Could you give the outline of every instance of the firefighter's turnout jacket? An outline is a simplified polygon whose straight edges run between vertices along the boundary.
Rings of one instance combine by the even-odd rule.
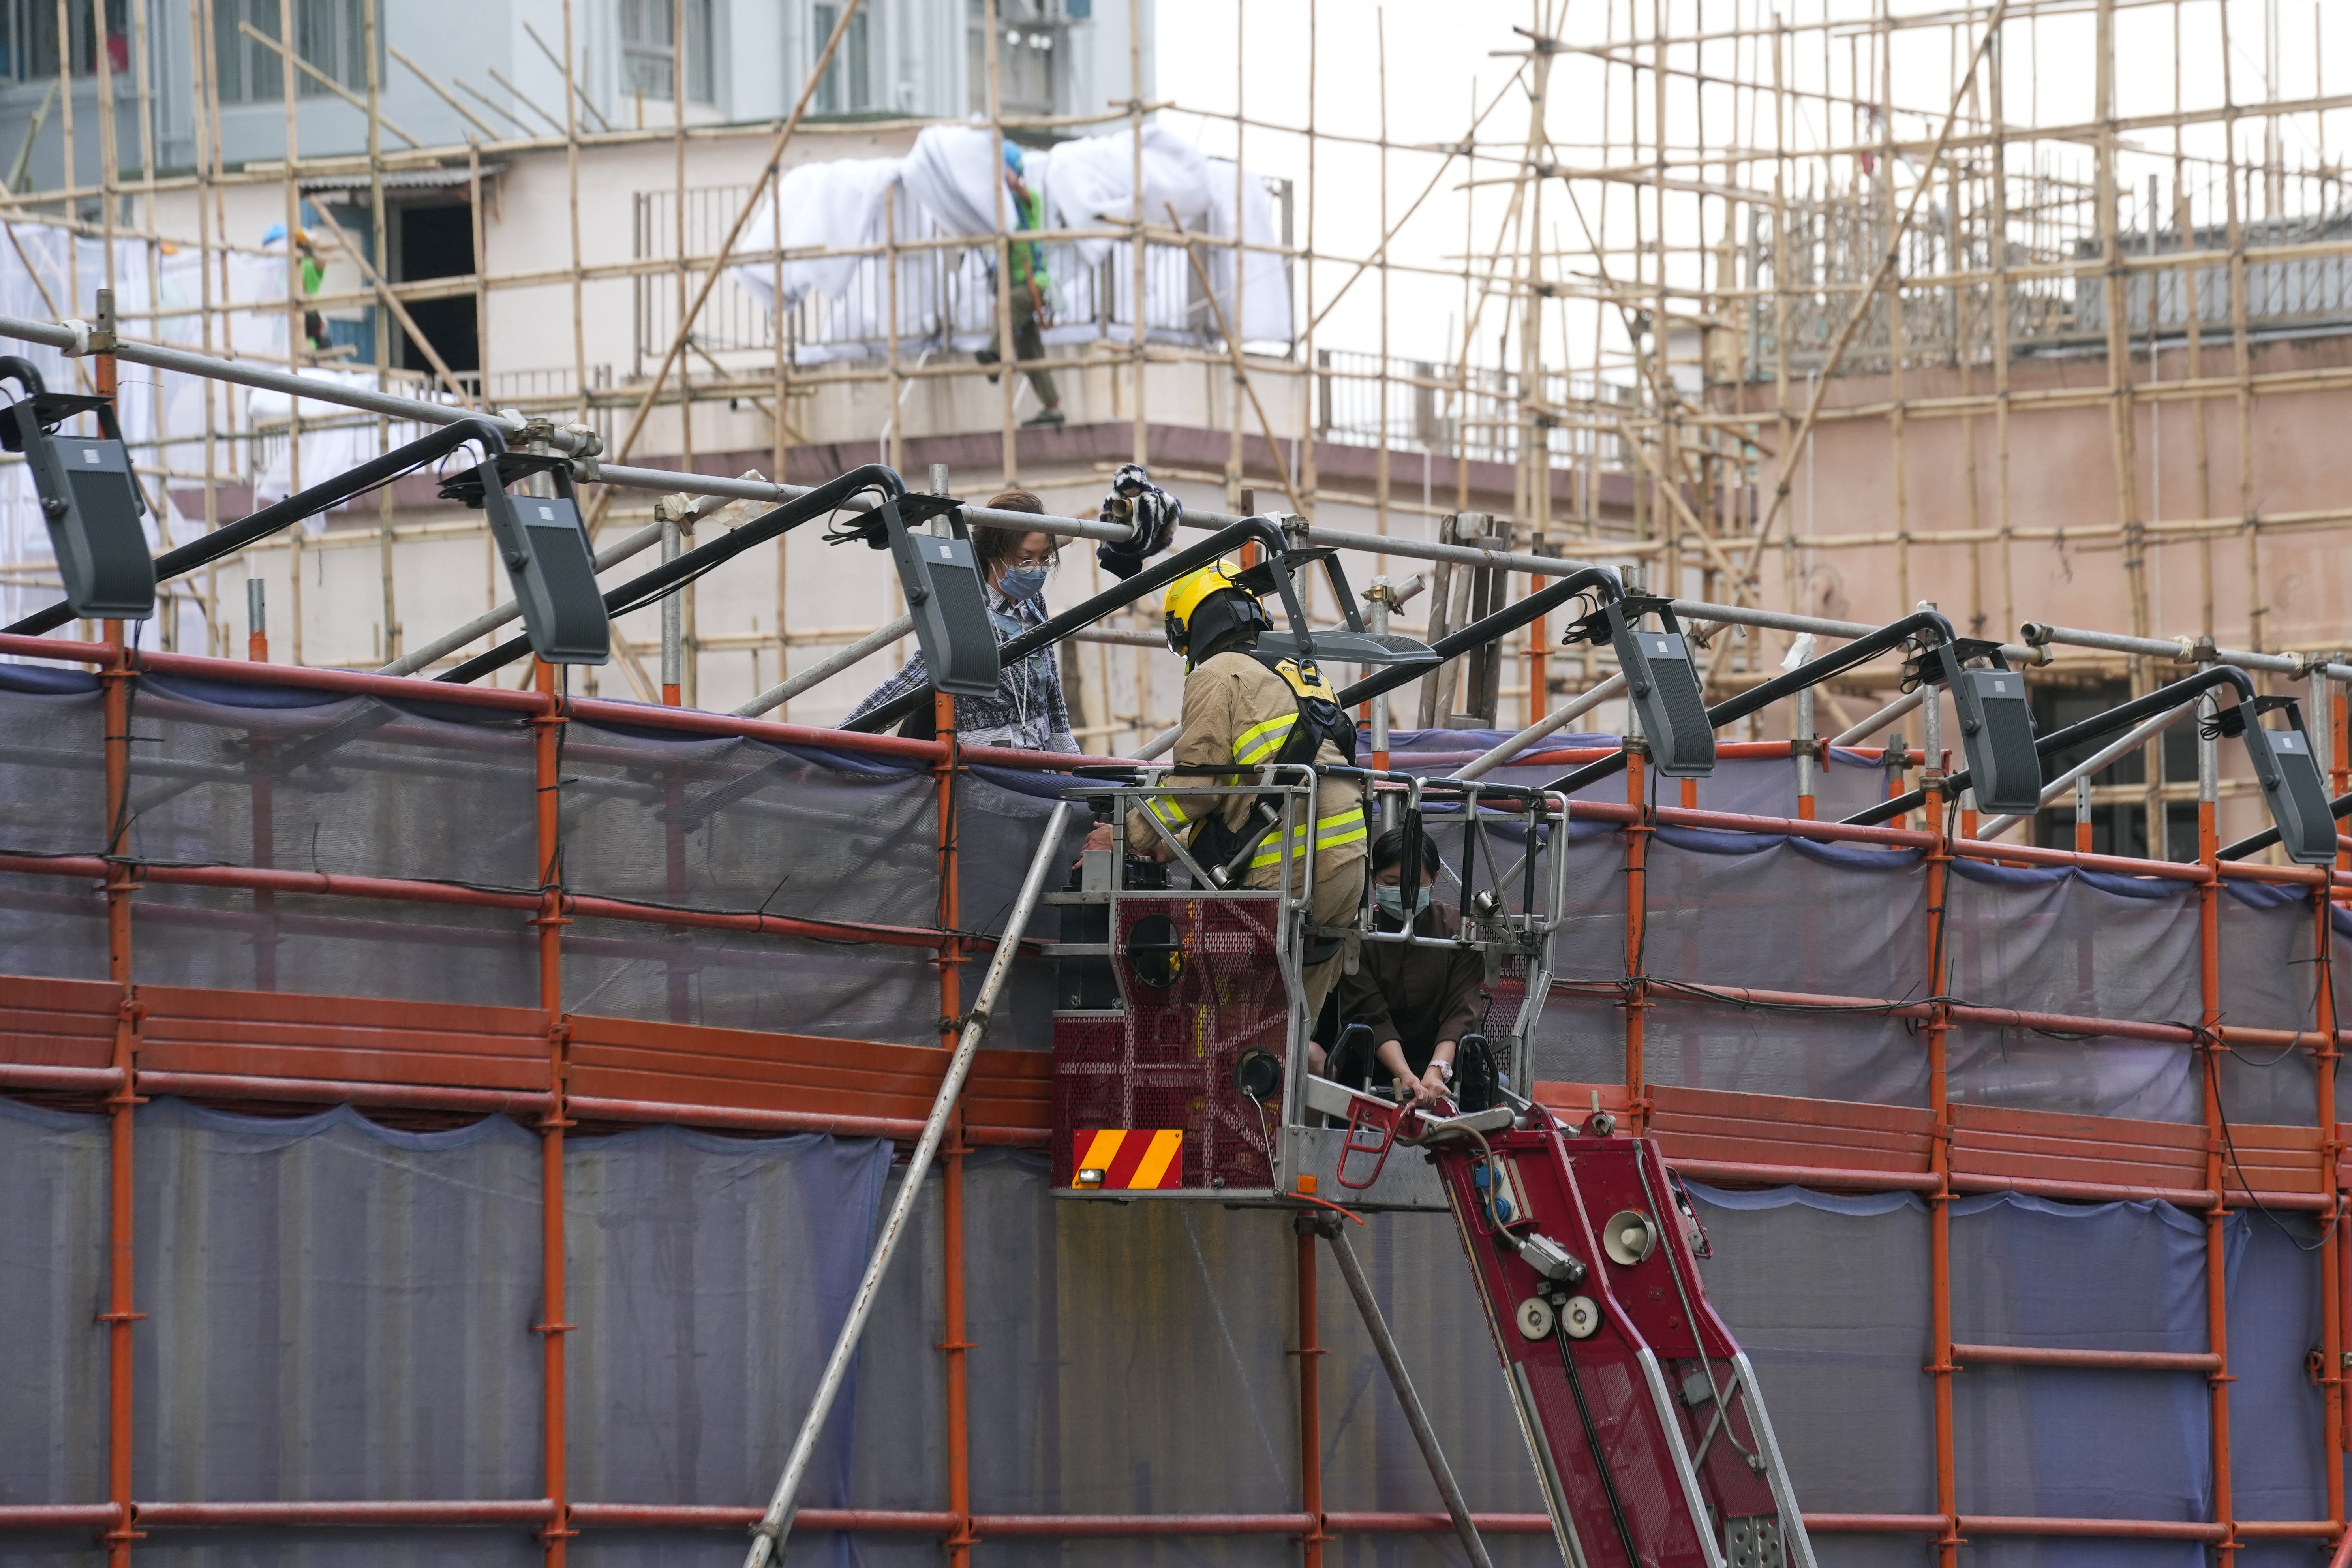
[[[1298,699],[1287,681],[1244,651],[1220,652],[1190,674],[1186,681],[1181,732],[1171,759],[1181,767],[1251,769],[1265,766],[1278,754],[1299,720]],[[1343,781],[1327,781],[1318,791],[1314,823],[1293,827],[1291,849],[1312,848],[1318,858],[1316,872],[1318,884],[1367,857],[1367,833],[1357,788]],[[1255,800],[1250,796],[1170,794],[1152,796],[1147,808],[1181,842],[1191,845],[1200,818],[1218,811],[1230,829],[1244,832]],[[1248,861],[1242,885],[1259,889],[1276,885],[1285,847],[1279,835],[1269,832]],[[1137,848],[1158,841],[1140,808],[1130,816],[1129,837]],[[1343,766],[1346,759],[1328,742],[1318,748],[1318,765]],[[1221,782],[1202,775],[1200,784]]]
[[[1253,768],[1265,766],[1277,755],[1299,720],[1299,700],[1288,681],[1244,651],[1219,652],[1187,676],[1181,733],[1171,758],[1178,766]],[[1361,899],[1368,849],[1366,825],[1357,787],[1335,779],[1319,785],[1313,824],[1293,827],[1290,848],[1315,855],[1312,916],[1317,924],[1332,928],[1353,925]],[[1253,796],[1165,794],[1130,814],[1128,842],[1139,852],[1159,838],[1142,815],[1147,809],[1190,847],[1200,818],[1220,811],[1227,827],[1244,832],[1254,804]],[[1258,889],[1277,886],[1286,846],[1270,831],[1250,858],[1240,885]],[[1346,960],[1354,957],[1352,938],[1343,954],[1306,971],[1309,1011],[1318,1010]],[[1317,750],[1317,765],[1342,766],[1346,760],[1328,740]]]

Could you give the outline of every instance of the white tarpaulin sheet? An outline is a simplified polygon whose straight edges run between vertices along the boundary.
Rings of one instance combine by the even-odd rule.
[[[998,201],[998,147],[991,132],[967,125],[926,128],[907,157],[803,164],[783,174],[776,196],[763,202],[745,226],[743,246],[770,251],[879,251],[888,241],[1015,233],[1019,218],[1010,195]],[[1236,300],[1233,238],[1238,231],[1247,246],[1278,247],[1281,234],[1264,179],[1152,125],[1143,132],[1142,207],[1146,221],[1164,232],[1172,223],[1202,238],[1202,263],[1223,314],[1246,342],[1287,342],[1294,329],[1287,271],[1281,255],[1247,251]],[[1130,316],[1131,270],[1124,237],[1136,212],[1135,147],[1129,132],[1120,132],[1024,152],[1024,176],[1051,229],[1096,230],[1102,236],[1045,246],[1052,305],[1066,322],[1079,312],[1072,292],[1081,278],[1113,261],[1110,317]],[[743,263],[731,275],[764,309],[793,310],[813,297],[831,303],[834,326],[826,345],[799,344],[803,359],[863,352],[889,334],[888,287],[877,256],[836,255]],[[992,330],[992,255],[977,249],[908,249],[898,259],[897,334],[902,349],[980,347]],[[1201,300],[1181,254],[1171,249],[1176,264],[1150,268],[1144,306],[1150,330],[1204,339],[1217,336],[1217,313]],[[1047,328],[1048,342],[1093,337],[1098,325],[1090,321]]]

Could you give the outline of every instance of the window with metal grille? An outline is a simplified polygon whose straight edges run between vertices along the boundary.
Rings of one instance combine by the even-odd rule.
[[[680,17],[677,0],[621,0],[620,14],[624,91],[634,96],[667,102],[673,95]],[[712,0],[684,0],[686,91],[688,102],[709,103],[714,100]]]
[[[1069,49],[1069,20],[1088,14],[1089,8],[1051,0],[1000,0],[996,9],[1000,108],[1005,115],[1049,115],[1064,111],[1061,100]],[[968,109],[976,114],[988,111],[988,19],[982,0],[967,0]]]
[[[213,0],[214,42],[220,100],[225,104],[269,102],[284,97],[283,61],[278,48],[281,16],[278,0]],[[322,75],[351,89],[363,89],[366,78],[365,40],[362,0],[295,0],[291,7],[297,56]],[[296,92],[301,98],[328,96],[329,89],[307,71],[297,71]]]
[[[59,68],[58,10],[56,0],[0,0],[0,80],[54,80]],[[89,76],[96,74],[100,37],[95,5],[86,3],[70,6],[71,75]],[[107,0],[105,38],[110,70],[120,74],[130,70],[130,0]]]
[[[853,15],[845,34],[820,83],[813,106],[816,114],[827,115],[866,112],[875,107],[872,88],[872,63],[867,9],[862,7]],[[821,50],[838,25],[842,7],[838,4],[820,4],[811,6],[810,45],[813,54]]]

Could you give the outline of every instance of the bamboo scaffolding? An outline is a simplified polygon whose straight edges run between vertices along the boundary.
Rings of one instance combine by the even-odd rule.
[[[1231,106],[1198,108],[1155,96],[1143,67],[1144,7],[1129,3],[1126,96],[1051,115],[1012,113],[984,49],[990,134],[1119,126],[1135,138],[1163,110],[1230,139],[1239,198],[1250,157],[1297,145],[1307,172],[1302,239],[1216,235],[1235,293],[1213,286],[1197,341],[1152,341],[1144,310],[1152,256],[1208,259],[1201,237],[1136,207],[1115,219],[1133,319],[1055,361],[1109,391],[1131,459],[1150,458],[1150,382],[1205,366],[1220,378],[1202,476],[1297,508],[1366,507],[1381,538],[1482,508],[1513,547],[1657,559],[1662,584],[1731,603],[1813,609],[1823,574],[1861,573],[1883,615],[1933,589],[1990,637],[2011,631],[2042,552],[2121,572],[2135,637],[2189,628],[2257,647],[2352,637],[2301,618],[2282,632],[2273,554],[2352,525],[2352,503],[2270,501],[2257,457],[2273,399],[2352,393],[2352,367],[2267,347],[2300,331],[2269,296],[2281,268],[2352,265],[2352,236],[2315,221],[2331,198],[2327,117],[2352,105],[2315,70],[2242,102],[2227,47],[2219,98],[2184,94],[2180,65],[2201,0],[2013,0],[1907,16],[1822,4],[1726,17],[1677,0],[1632,0],[1595,19],[1534,5],[1500,84],[1471,90],[1458,138],[1392,133],[1381,97],[1344,125],[1318,115],[1313,5],[1304,112],[1267,114],[1251,100],[1242,54],[1261,24],[1236,18]],[[156,83],[142,10],[133,17],[139,167],[117,154],[119,79],[110,50],[59,65],[58,161],[14,205],[73,234],[196,249],[200,285],[191,300],[141,289],[117,306],[126,332],[220,344],[232,314],[228,206],[239,193],[280,189],[291,221],[300,179],[364,178],[374,246],[347,246],[365,286],[304,296],[289,254],[283,364],[306,363],[305,312],[369,312],[384,374],[405,384],[391,335],[429,300],[469,300],[485,360],[475,371],[435,370],[475,404],[658,442],[683,466],[720,450],[716,407],[748,404],[778,476],[858,397],[887,398],[882,455],[903,463],[922,437],[925,399],[953,395],[980,367],[901,338],[906,278],[972,249],[972,237],[908,232],[895,204],[876,246],[787,248],[782,226],[713,238],[688,221],[704,149],[779,150],[789,139],[909,133],[912,118],[832,123],[807,112],[855,8],[843,7],[782,126],[690,123],[684,9],[673,7],[667,121],[621,128],[583,77],[568,4],[562,47],[533,30],[564,109],[517,75],[467,114],[468,85],[432,80],[391,36],[381,46],[476,132],[466,144],[434,148],[384,116],[376,70],[352,83],[244,20],[240,44],[276,62],[288,155],[226,162],[211,3],[189,0],[192,161],[158,168]],[[881,279],[890,323],[873,356],[803,359],[786,322],[749,350],[700,332],[724,273],[819,260],[854,261]],[[388,263],[386,181],[464,160],[478,260],[465,276],[400,280]],[[581,192],[604,155],[664,143],[669,159],[662,255],[591,255]],[[2113,514],[2062,523],[2022,503],[2045,424],[2097,407],[2107,426]],[[559,260],[505,266],[484,207],[492,163],[561,154],[569,227]],[[157,431],[139,458],[215,525],[251,431],[209,385],[201,425]],[[2096,26],[2095,115],[2036,121],[2036,94],[2012,92],[2015,49],[2043,19],[2079,15]],[[667,363],[634,384],[600,381],[587,335],[603,294],[658,279],[673,318]],[[1819,519],[1812,440],[1883,433],[1886,505]],[[517,353],[497,325],[532,290],[561,289],[572,315],[570,364],[537,382],[491,369]],[[1254,260],[1291,267],[1304,308],[1289,357],[1244,352],[1235,341]],[[1376,163],[1378,220],[1357,254],[1330,244],[1317,176],[1335,148]],[[2119,105],[2113,86],[2120,17],[2169,20],[2174,82],[2168,101]],[[698,688],[701,647],[784,662],[794,643],[786,550],[778,549],[773,611],[749,646],[740,618],[688,637],[687,687]],[[440,534],[412,528],[384,494],[374,518],[383,647],[399,643],[404,552]],[[1414,362],[1391,325],[1438,279],[1462,296],[1447,360]],[[305,152],[296,134],[297,90],[363,118],[365,153]],[[1332,348],[1334,311],[1374,288],[1380,352],[1358,358]],[[1928,32],[1948,44],[1943,90],[1895,69],[1895,38]],[[1727,690],[1760,666],[1761,646],[1727,637],[1709,647],[1708,680]],[[296,562],[319,541],[285,545],[295,647],[322,612]],[[2233,413],[2237,495],[2212,496],[2214,405]],[[1007,378],[993,419],[1007,482],[1028,462]],[[232,646],[215,571],[193,588],[215,649]],[[2138,211],[2126,166],[2170,168],[2171,199]],[[2257,31],[2265,60],[2316,44],[2214,9],[2208,20]],[[1847,364],[1803,336],[1822,317],[1855,322]],[[96,174],[73,156],[89,132],[74,73],[97,79]],[[2055,352],[2099,362],[2097,384],[2042,373],[2034,356]],[[307,401],[277,440],[347,427]],[[1444,199],[1460,204],[1460,242],[1425,243]],[[2197,588],[2192,616],[2167,605],[2165,563]],[[1545,101],[1598,101],[1601,117],[1557,125]],[[1536,641],[1513,644],[1522,690],[1540,680]],[[1102,236],[1098,227],[1023,233],[1047,246]],[[1413,498],[1405,462],[1453,493]],[[1370,459],[1334,482],[1333,457],[1353,445]],[[2282,149],[2316,138],[2318,158],[2292,170]],[[1344,429],[1334,407],[1354,398],[1370,417]],[[2196,482],[2155,500],[2193,454]],[[1860,221],[1846,250],[1820,225]]]
[[[1372,131],[1330,123],[1318,104],[1316,0],[1309,0],[1304,123],[1253,113],[1242,48],[1268,25],[1236,5],[1232,110],[1181,110],[1231,144],[1238,215],[1251,172],[1277,147],[1303,157],[1304,241],[1210,240],[1145,209],[1147,118],[1176,106],[1152,98],[1140,0],[1124,8],[1129,79],[1125,99],[1063,114],[1008,113],[995,0],[984,6],[980,100],[996,152],[1010,133],[1123,128],[1132,139],[1134,204],[1096,227],[1019,231],[1018,243],[1125,245],[1100,270],[1106,293],[1125,275],[1129,320],[1103,306],[1097,342],[1050,357],[1082,384],[1108,387],[1114,439],[1082,457],[1023,445],[1014,404],[1025,367],[995,296],[1000,383],[984,399],[968,357],[909,342],[902,303],[968,251],[992,254],[1001,280],[1014,240],[1000,184],[994,234],[903,233],[902,212],[887,204],[878,245],[786,248],[782,212],[752,233],[757,205],[797,137],[829,153],[843,137],[910,137],[918,119],[811,120],[806,113],[856,5],[841,6],[788,119],[773,125],[691,124],[687,6],[673,6],[667,124],[617,129],[597,102],[567,0],[561,53],[530,37],[562,79],[559,119],[493,70],[513,108],[461,81],[446,87],[383,38],[385,57],[415,76],[470,129],[461,144],[420,147],[383,114],[378,69],[341,83],[290,46],[291,0],[278,0],[279,39],[241,25],[279,64],[284,154],[231,165],[224,153],[214,0],[188,0],[188,166],[159,169],[146,6],[132,6],[140,167],[118,145],[118,75],[100,27],[91,74],[98,113],[97,177],[78,158],[72,45],[60,48],[56,178],[10,195],[9,234],[36,219],[102,243],[111,288],[117,242],[195,250],[194,302],[168,304],[160,286],[118,311],[128,331],[291,368],[314,363],[305,315],[362,310],[384,383],[422,392],[393,352],[395,323],[436,359],[414,308],[470,300],[482,357],[476,369],[433,368],[450,392],[483,408],[516,409],[563,451],[588,450],[566,422],[619,431],[617,465],[640,440],[688,475],[752,426],[779,482],[804,483],[810,461],[921,460],[926,436],[995,437],[1003,482],[1095,486],[1120,453],[1146,463],[1189,377],[1205,386],[1188,431],[1226,443],[1169,443],[1154,475],[1223,493],[1227,508],[1277,494],[1381,570],[1483,511],[1509,552],[1557,550],[1648,569],[1668,595],[1787,613],[1708,643],[1716,694],[1748,688],[1770,667],[1763,639],[1810,634],[1848,613],[1829,602],[1843,574],[1857,618],[1885,620],[1937,596],[1996,641],[2012,636],[2045,560],[2086,563],[2121,584],[2133,647],[2070,648],[2040,679],[2156,680],[2168,654],[2153,650],[2179,629],[2272,655],[2262,679],[2273,685],[2314,672],[2279,644],[2352,643],[2352,629],[2291,607],[2289,551],[2352,531],[2352,495],[2273,499],[2258,455],[2273,417],[2292,398],[2352,396],[2352,367],[2299,349],[2352,321],[2352,297],[2297,316],[2269,298],[2289,268],[2352,269],[2352,231],[2327,223],[2327,118],[2352,95],[2290,94],[2278,71],[2284,44],[2265,19],[2260,102],[2239,102],[2227,11],[2208,0],[2006,0],[1899,16],[1800,0],[1769,11],[1684,0],[1528,6],[1507,79],[1487,96],[1473,88],[1458,140],[1392,136],[1383,15]],[[768,589],[724,605],[718,583],[685,600],[683,702],[694,707],[724,662],[786,680],[794,658],[866,639],[890,614],[827,604],[803,614],[788,550],[775,544]],[[228,207],[281,195],[289,236],[299,226],[301,181],[363,178],[373,227],[365,289],[304,294],[291,241],[284,300],[235,300]],[[291,586],[289,648],[324,628],[318,583],[373,553],[381,578],[380,653],[396,658],[403,637],[394,569],[479,539],[490,602],[505,595],[475,520],[400,510],[388,487],[370,528],[274,541],[246,554],[246,569]],[[1930,1204],[1937,1512],[1899,1518],[1949,1565],[1964,1536],[2084,1521],[1968,1516],[1954,1474],[1954,1373],[1982,1347],[1955,1345],[1949,1205],[1972,1179],[1952,1170],[1949,1136],[1904,1176]],[[2165,865],[2015,846],[2020,862],[2176,876],[2196,883],[2210,938],[2223,870],[2213,858],[2216,810],[2248,797],[2245,781],[2166,779],[2159,746],[2138,780],[2094,784],[2081,798],[2162,856],[2173,808],[2194,809],[2200,863]],[[1094,634],[1079,668],[1078,732],[1130,750],[1171,718],[1151,610]],[[2210,1518],[2166,1523],[2227,1555],[2262,1529],[2236,1521],[2229,1467],[2224,1226],[2231,1193],[2217,1126],[2201,1187],[2168,1194],[2206,1211],[2213,1489]],[[239,509],[259,436],[208,380],[198,430],[176,422],[139,444],[142,472],[182,491],[201,486],[204,527]],[[388,247],[387,180],[414,171],[463,169],[475,259],[467,274],[394,279]],[[879,278],[887,326],[864,356],[803,358],[798,322],[781,309],[790,264],[847,261]],[[496,166],[562,158],[569,234],[529,265],[506,265],[484,207]],[[647,184],[670,203],[666,242],[623,260],[584,245],[606,168],[669,158]],[[2032,31],[2045,18],[2090,16],[2095,118],[2041,124]],[[592,315],[626,290],[675,318],[644,344],[659,369],[621,384],[594,384]],[[2119,113],[2117,19],[2136,12],[2171,22],[2170,106],[2161,113]],[[949,1409],[950,1561],[962,1563],[985,1516],[974,1516],[960,1358],[971,1347],[956,1307],[941,1374]],[[1251,262],[1292,268],[1302,309],[1292,358],[1248,352],[1241,341]],[[1908,1004],[1931,1062],[1928,1100],[1939,1129],[1951,1121],[1945,1036],[1954,1024],[1985,1025],[1948,999],[1939,931],[1929,935],[1929,1002]],[[571,327],[569,366],[534,387],[516,374],[530,360],[494,328],[561,294]],[[1513,650],[1530,722],[1552,707],[1552,686],[1591,691],[1613,671],[1601,653],[1546,663],[1542,628]],[[305,153],[296,112],[310,84],[365,117],[365,156]],[[1152,341],[1151,264],[1180,258],[1207,306],[1190,338]],[[2217,17],[2223,33],[2221,101],[2183,101],[2184,10]],[[780,308],[765,339],[731,342],[716,325],[735,268],[760,268]],[[1650,1111],[1641,1031],[1640,893],[1628,891],[1627,1094],[1637,1126]],[[373,429],[380,442],[400,416],[297,404],[285,431],[299,483],[304,437]],[[2326,1373],[2328,1519],[2268,1527],[2321,1538],[2341,1530],[2342,1375]],[[552,810],[554,747],[566,710],[551,686],[462,699],[540,716]],[[2221,1017],[2213,937],[2201,962],[2200,1073],[2217,1086]],[[1733,826],[1633,794],[1612,818],[1637,847],[1653,823]],[[2341,1235],[2326,1235],[2324,1343],[2336,1368],[2344,1342]],[[2047,432],[2099,421],[2105,460],[2058,475]],[[1942,890],[1951,858],[1970,852],[1930,813],[1925,832],[1884,837],[1927,853]],[[1429,333],[1409,313],[1461,290],[1458,341],[1424,362]],[[1335,311],[1377,290],[1377,353],[1350,355]],[[559,1564],[568,1530],[558,1413],[543,1517]],[[1897,74],[1895,46],[1943,37],[1941,87]],[[233,647],[215,572],[194,588],[210,653]],[[957,775],[954,745],[861,739],[856,744]],[[652,701],[642,659],[659,645],[638,625],[617,633],[621,678]],[[1361,255],[1336,243],[1327,197],[1378,213]],[[1890,662],[1822,693],[1843,715],[1840,692],[1877,705],[1901,678]],[[2136,174],[2168,166],[2172,201],[2124,216]],[[2331,1115],[2334,1004],[2323,995],[2318,1115]],[[229,335],[264,310],[286,320],[281,354]],[[2054,519],[2039,489],[2076,478],[2097,504]],[[68,247],[58,318],[87,311],[83,261]],[[2192,563],[2194,614],[2167,605],[2163,570]],[[2163,493],[2184,415],[2196,482]],[[824,732],[741,725],[705,731],[814,745]],[[1326,169],[1342,149],[1377,167],[1378,193]],[[1326,1515],[1265,1516],[1319,1552]],[[560,1040],[545,1100],[551,1149],[564,1123]],[[400,9],[366,0],[369,60]],[[2341,665],[2315,671],[2312,705],[2333,716]],[[942,1226],[947,1277],[961,1278],[961,1209]],[[560,1297],[550,1298],[550,1387],[561,1390]],[[1528,575],[1549,563],[1454,552],[1446,568],[1504,563]],[[1570,105],[1598,102],[1597,142],[1576,140]],[[735,223],[719,242],[696,234],[690,206]],[[940,812],[942,887],[952,887],[952,808]],[[600,521],[636,514],[608,488],[594,503]],[[127,1471],[104,1521],[130,1529]],[[1884,480],[1885,501],[1852,505],[1841,492]],[[2284,148],[2316,142],[2313,168],[2290,170]],[[714,179],[766,153],[748,187]],[[2144,315],[2148,369],[2137,374],[2135,315]],[[1221,298],[1208,267],[1231,262],[1233,294]],[[43,580],[38,568],[0,570],[10,587]],[[2335,1190],[2332,1141],[2321,1142],[2325,1194]],[[634,721],[644,710],[604,704],[605,722]],[[553,855],[556,819],[544,818],[542,853]]]

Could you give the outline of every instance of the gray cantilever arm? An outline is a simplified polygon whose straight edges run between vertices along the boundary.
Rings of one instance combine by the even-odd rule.
[[[1623,595],[1616,571],[1606,567],[1589,567],[1575,573],[1500,611],[1475,622],[1440,639],[1430,650],[1442,661],[1484,646],[1529,624],[1556,606],[1580,595],[1597,592],[1603,602],[1613,602]],[[1344,708],[1372,698],[1429,673],[1428,664],[1396,664],[1368,675],[1338,693],[1337,701]]]
[[[2256,697],[2252,682],[2245,671],[2233,665],[2217,665],[2036,740],[2036,754],[2043,760],[2103,738],[2178,706],[2216,686],[2231,685],[2239,691],[2241,710],[2247,709]],[[1926,799],[1925,790],[1912,790],[1842,820],[1847,825],[1872,826],[1890,820],[1920,806]],[[1971,773],[1964,769],[1948,775],[1940,787],[1947,796],[1956,796],[1971,783]],[[2250,711],[2244,715],[2245,723],[2254,721]]]
[[[187,574],[402,476],[469,441],[494,457],[506,451],[504,434],[498,425],[485,418],[470,416],[436,428],[412,441],[154,558],[154,574],[158,583]],[[60,601],[5,628],[8,634],[37,636],[64,625],[75,617],[69,606]]]
[[[1925,632],[1946,643],[1956,637],[1949,621],[1936,611],[1916,611],[1828,652],[1788,672],[1707,709],[1709,725],[1717,731],[1787,696],[1827,680],[1851,668],[1872,659]],[[1546,787],[1570,794],[1624,769],[1627,755],[1622,750],[1551,782]]]

